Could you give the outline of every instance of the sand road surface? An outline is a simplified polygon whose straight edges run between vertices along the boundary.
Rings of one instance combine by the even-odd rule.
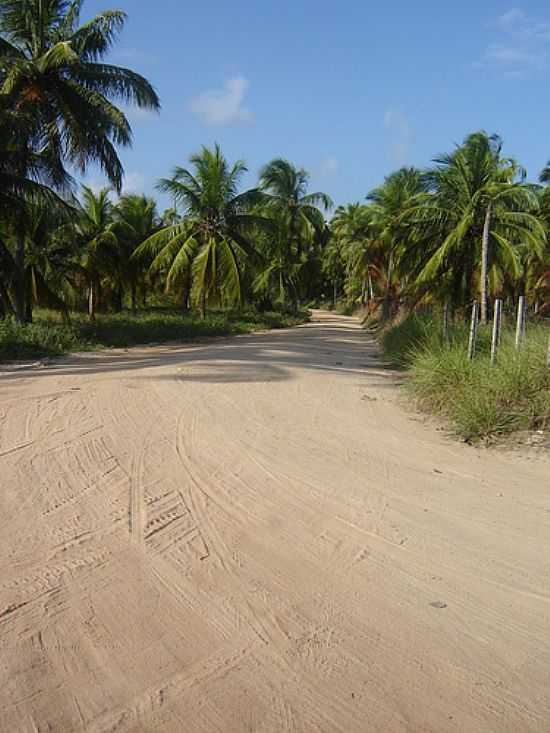
[[[6,369],[0,373],[0,732],[49,731],[213,733],[455,731],[460,733],[550,731],[550,461],[474,449],[453,441],[401,408],[396,378],[377,361],[376,349],[354,319],[316,313],[312,323],[300,328],[193,345],[144,348],[79,355],[40,368]]]

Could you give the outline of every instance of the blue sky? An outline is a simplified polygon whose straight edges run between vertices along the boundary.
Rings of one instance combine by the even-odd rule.
[[[128,112],[134,131],[134,148],[121,154],[127,173],[126,190],[153,193],[155,182],[204,144],[219,142],[229,159],[243,158],[251,171],[244,184],[254,185],[260,166],[274,157],[285,157],[311,171],[311,190],[325,190],[338,204],[361,199],[390,172],[402,165],[427,166],[435,154],[449,150],[469,132],[482,128],[503,135],[506,153],[518,157],[533,179],[550,157],[550,4],[541,0],[517,5],[490,0],[449,3],[432,0],[386,2],[282,0],[276,3],[251,0],[189,2],[162,0],[151,3],[122,0],[88,0],[84,7],[86,16],[107,7],[119,7],[129,14],[128,24],[110,61],[133,68],[148,77],[159,92],[163,107],[159,116],[137,111]],[[101,179],[92,171],[88,181],[97,186]]]

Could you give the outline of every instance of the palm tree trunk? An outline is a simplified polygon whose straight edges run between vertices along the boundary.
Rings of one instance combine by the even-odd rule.
[[[90,282],[89,289],[88,308],[89,319],[92,323],[95,321],[96,305],[96,290],[95,281],[93,278]]]
[[[123,286],[120,278],[117,283],[116,288],[114,294],[114,303],[115,311],[119,313],[122,312],[123,306]]]
[[[492,205],[489,201],[486,212],[483,230],[482,241],[481,266],[481,280],[480,289],[481,311],[481,324],[486,325],[488,318],[488,279],[489,257],[489,246]]]
[[[390,316],[391,283],[392,279],[393,271],[393,251],[391,251],[389,256],[388,265],[386,288],[383,305],[382,316],[384,321],[389,320]]]
[[[131,288],[131,305],[132,311],[135,315],[137,308],[137,287],[135,281],[132,281]]]
[[[25,323],[32,323],[33,317],[33,304],[32,297],[33,293],[32,280],[32,275],[30,270],[25,272]]]
[[[374,294],[372,278],[370,268],[370,266],[367,271],[368,277],[369,297],[370,301],[374,301]]]
[[[334,279],[333,284],[333,303],[334,307],[336,307],[337,301],[337,281],[338,280]]]
[[[16,274],[15,293],[15,310],[16,318],[19,323],[24,323],[26,314],[26,284],[25,261],[25,237],[23,233],[19,231],[17,239],[17,243],[15,257]]]
[[[201,318],[203,321],[206,317],[206,293],[204,290],[201,294],[200,301],[200,312]]]
[[[0,280],[0,318],[10,315],[14,315],[15,311],[5,284]]]
[[[182,309],[183,313],[187,313],[189,310],[189,287],[185,283],[183,287],[182,304]]]

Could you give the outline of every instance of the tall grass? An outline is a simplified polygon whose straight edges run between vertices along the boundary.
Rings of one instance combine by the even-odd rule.
[[[458,324],[450,328],[449,343],[443,341],[440,322],[427,317],[410,316],[402,323],[387,331],[382,338],[385,352],[393,363],[409,368],[409,377],[405,388],[421,409],[448,418],[457,434],[469,441],[486,440],[522,429],[542,429],[550,425],[550,370],[546,362],[549,327],[541,325],[528,325],[526,340],[521,351],[515,351],[514,334],[511,328],[504,330],[496,364],[492,365],[490,359],[491,328],[487,327],[479,330],[475,360],[469,361],[467,355],[468,329],[465,324]]]
[[[72,314],[70,324],[61,323],[59,314],[49,311],[36,311],[33,324],[20,325],[11,319],[0,320],[0,361],[57,356],[67,352],[91,350],[106,347],[126,347],[134,345],[178,341],[190,341],[205,337],[243,334],[258,330],[289,327],[305,321],[309,317],[306,311],[296,315],[283,312],[260,312],[250,308],[237,311],[221,311],[209,313],[203,321],[198,315],[160,309],[153,309],[133,314],[126,312],[119,314],[99,315],[95,323],[90,323],[83,314]]]

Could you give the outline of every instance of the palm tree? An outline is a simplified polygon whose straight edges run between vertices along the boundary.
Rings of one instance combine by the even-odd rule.
[[[137,305],[137,292],[140,281],[143,295],[145,300],[146,285],[143,277],[144,271],[142,266],[132,256],[136,249],[159,229],[159,222],[156,207],[156,202],[144,195],[124,195],[119,201],[114,210],[115,230],[118,241],[119,309],[122,305],[122,285],[126,284],[130,290],[132,311],[136,312]]]
[[[13,256],[8,253],[3,243],[3,274],[0,273],[3,307],[2,312],[16,313],[19,321],[24,321],[26,309],[25,286],[25,254],[26,224],[37,207],[59,212],[67,209],[67,205],[50,187],[66,188],[70,182],[70,178],[63,169],[55,155],[47,148],[37,149],[28,115],[12,110],[0,108],[0,221],[2,225],[4,239],[15,240],[16,246]],[[10,274],[9,279],[15,295],[13,306],[7,282],[7,270]],[[27,150],[21,148],[21,139],[32,140]]]
[[[496,281],[499,268],[519,278],[521,267],[518,245],[522,243],[532,251],[541,253],[545,239],[544,227],[538,217],[538,203],[535,188],[524,183],[523,171],[514,160],[501,158],[501,140],[482,132],[471,135],[452,154],[440,156],[435,161],[436,167],[425,176],[430,192],[418,198],[409,213],[409,220],[415,227],[420,239],[430,241],[418,279],[420,283],[433,281],[450,273],[450,284],[455,304],[462,290],[462,305],[469,299],[475,272],[479,271],[479,281],[482,323],[487,321],[488,281],[492,269],[492,279]]]
[[[283,217],[274,214],[272,220],[273,224],[269,231],[262,237],[257,237],[257,244],[262,257],[252,284],[253,292],[269,302],[275,302],[284,308],[288,300],[292,302],[294,309],[297,309],[300,274],[304,263],[296,257],[296,253],[289,243],[286,222]]]
[[[357,203],[338,207],[332,220],[331,227],[334,234],[333,239],[337,242],[346,271],[348,297],[354,300],[357,294],[357,289],[360,283],[362,305],[368,300],[374,300],[373,274],[379,274],[375,263],[380,256],[381,249],[377,229],[373,221],[373,207]]]
[[[84,24],[78,25],[83,0],[0,0],[0,54],[2,58],[0,93],[3,104],[32,115],[36,123],[36,131],[51,150],[59,152],[59,158],[84,171],[88,162],[96,162],[103,170],[114,187],[119,191],[122,184],[123,170],[114,145],[129,145],[131,141],[131,128],[123,112],[114,104],[116,100],[155,110],[159,108],[159,100],[153,88],[145,78],[128,69],[104,63],[103,59],[115,42],[126,21],[126,14],[118,10],[103,12]]]
[[[36,206],[28,209],[25,221],[25,267],[26,289],[26,321],[31,322],[34,305],[59,310],[66,321],[69,317],[68,302],[74,290],[73,276],[75,267],[75,253],[74,243],[63,234],[64,225],[67,221],[68,213],[65,209],[57,210],[42,206]]]
[[[526,289],[533,295],[535,315],[541,312],[541,307],[546,314],[550,309],[550,248],[547,236],[545,249],[541,252],[534,252],[532,248],[521,246],[520,257],[522,262],[523,278]],[[539,217],[542,222],[547,234],[550,226],[550,186],[546,185],[538,191],[539,207]],[[540,178],[541,182],[550,183],[550,177],[544,177],[544,171]]]
[[[183,286],[185,301],[193,279],[203,317],[207,302],[213,298],[228,303],[242,301],[241,276],[244,262],[255,253],[249,235],[255,227],[268,225],[266,219],[252,211],[264,197],[256,188],[239,193],[239,184],[247,168],[241,160],[231,166],[217,144],[212,150],[204,146],[200,152],[190,157],[192,170],[180,167],[175,168],[172,177],[159,182],[158,189],[171,195],[176,203],[183,206],[183,220],[166,226],[145,241],[136,251],[135,257],[149,256],[153,258],[150,270],[165,273],[167,287]]]
[[[298,256],[302,253],[305,243],[311,241],[315,232],[319,233],[323,230],[325,222],[321,209],[327,211],[333,206],[332,201],[328,195],[322,192],[308,193],[309,175],[304,169],[295,167],[292,163],[283,159],[275,159],[262,168],[260,175],[260,187],[268,196],[266,205],[286,222],[289,242],[296,250]]]
[[[14,111],[26,120],[26,133],[19,136],[13,174],[20,180],[31,178],[36,168],[36,151],[46,151],[54,184],[66,183],[67,176],[63,166],[67,163],[83,172],[90,161],[97,163],[117,190],[122,186],[123,168],[116,151],[116,145],[131,145],[131,127],[125,115],[115,102],[120,101],[152,109],[159,109],[158,97],[149,82],[131,70],[108,64],[102,61],[123,28],[127,16],[119,10],[106,11],[80,26],[79,18],[83,0],[0,0],[0,107]],[[20,235],[16,261],[19,272],[18,315],[22,321],[24,312],[23,239]]]
[[[80,266],[85,278],[88,291],[88,313],[91,322],[95,320],[102,279],[106,275],[112,275],[116,268],[118,252],[118,240],[115,233],[115,226],[113,210],[113,205],[109,197],[110,189],[105,187],[96,194],[88,187],[82,186],[82,202],[78,204],[79,213],[76,228],[76,233],[80,254]]]
[[[342,240],[334,234],[334,230],[330,230],[330,236],[323,249],[321,255],[321,263],[322,271],[330,283],[332,291],[332,299],[333,307],[337,305],[339,293],[344,282],[345,268],[345,263]]]
[[[396,259],[410,246],[410,231],[403,220],[403,215],[424,189],[423,176],[418,169],[409,167],[400,169],[387,177],[382,185],[369,193],[367,200],[371,202],[371,211],[374,225],[378,230],[378,237],[385,250],[386,256],[383,268],[386,274],[386,282],[383,306],[383,318],[387,319],[390,315],[392,282],[395,274]]]

